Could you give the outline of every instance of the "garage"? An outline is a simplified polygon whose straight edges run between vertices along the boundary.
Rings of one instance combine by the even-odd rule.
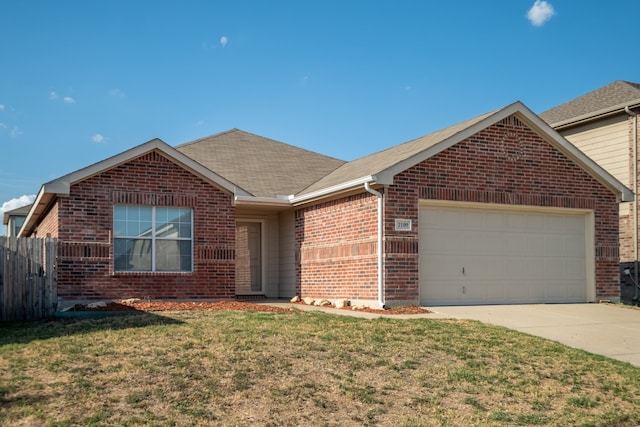
[[[577,209],[504,206],[478,203],[434,202],[422,201],[419,208],[419,276],[421,305],[458,305],[585,302],[593,299],[595,292],[593,258],[593,223],[591,211]]]

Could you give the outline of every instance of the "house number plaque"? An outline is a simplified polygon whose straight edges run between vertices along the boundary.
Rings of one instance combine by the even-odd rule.
[[[398,231],[411,231],[412,227],[412,220],[408,219],[395,219],[395,230]]]

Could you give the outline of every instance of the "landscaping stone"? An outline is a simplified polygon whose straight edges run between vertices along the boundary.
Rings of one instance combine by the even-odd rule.
[[[103,301],[96,301],[98,302],[94,302],[87,304],[86,308],[91,308],[106,307],[107,305],[107,303]]]
[[[350,301],[347,299],[340,299],[335,302],[335,307],[340,309],[345,307],[349,305]]]

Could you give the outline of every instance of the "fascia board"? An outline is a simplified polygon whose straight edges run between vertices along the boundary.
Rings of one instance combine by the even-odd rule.
[[[378,182],[376,175],[369,175],[363,177],[342,183],[322,189],[298,196],[292,195],[288,197],[291,204],[298,204],[321,198],[352,189],[357,186],[362,185],[366,182]]]
[[[42,214],[49,206],[51,202],[55,197],[55,194],[45,192],[45,186],[43,185],[39,191],[33,203],[31,208],[27,214],[25,221],[18,233],[18,237],[28,237],[32,232]]]
[[[291,201],[287,198],[283,199],[283,198],[260,197],[237,195],[234,198],[234,202],[239,206],[250,206],[254,205],[259,206],[287,207],[291,206]]]

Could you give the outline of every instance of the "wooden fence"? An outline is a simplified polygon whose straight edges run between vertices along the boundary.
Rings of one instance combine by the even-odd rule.
[[[56,262],[57,240],[52,238],[25,238],[7,237],[1,236],[0,241],[0,321],[27,320],[35,320],[54,316],[57,300],[56,271]]]

